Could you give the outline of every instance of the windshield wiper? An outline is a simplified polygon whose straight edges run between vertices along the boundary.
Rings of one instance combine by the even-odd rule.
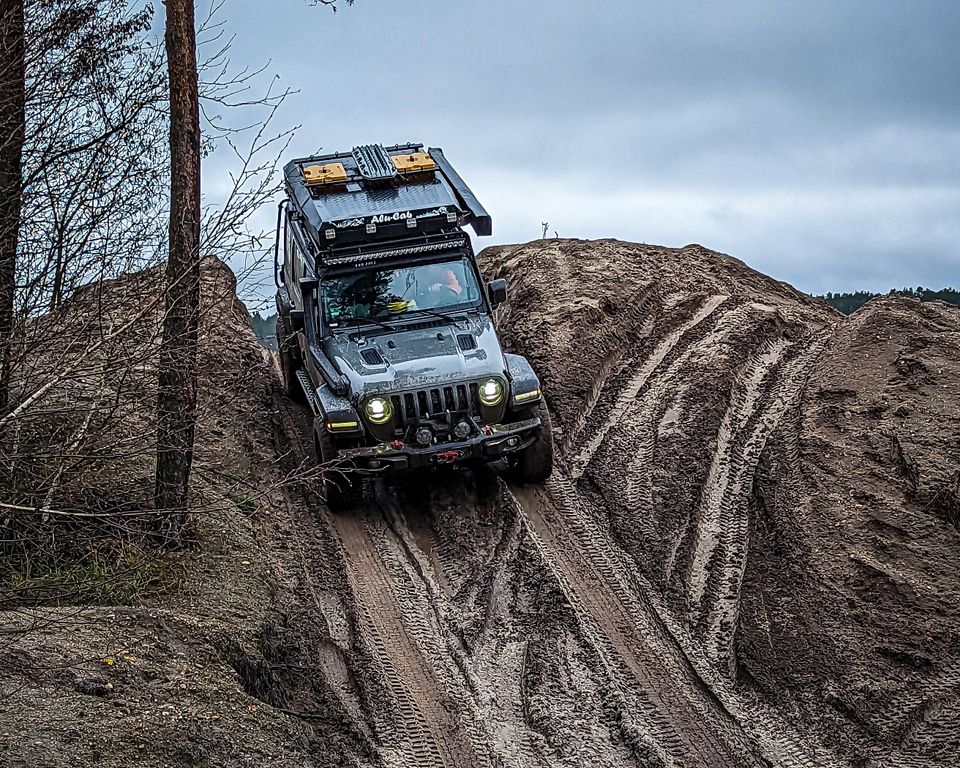
[[[396,331],[397,328],[385,322],[372,318],[365,317],[363,318],[352,318],[351,322],[355,323],[358,330],[361,323],[368,323],[376,325],[388,331]]]
[[[444,314],[428,308],[418,308],[415,310],[411,310],[408,314],[419,312],[427,314],[446,321],[452,321],[459,329],[459,319],[451,315]]]

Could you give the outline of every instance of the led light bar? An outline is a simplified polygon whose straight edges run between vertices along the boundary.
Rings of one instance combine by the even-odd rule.
[[[373,261],[393,257],[397,257],[446,250],[464,246],[467,241],[463,238],[459,238],[435,243],[384,250],[372,252],[325,256],[321,256],[323,263],[329,265],[347,264],[351,263]]]

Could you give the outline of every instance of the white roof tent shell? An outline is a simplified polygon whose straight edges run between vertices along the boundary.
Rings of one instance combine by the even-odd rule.
[[[396,253],[400,249],[418,251],[454,246],[452,239],[465,240],[461,226],[470,225],[478,235],[490,235],[492,230],[491,218],[439,148],[424,149],[423,144],[406,144],[387,147],[369,144],[349,151],[296,159],[284,166],[285,182],[291,213],[301,224],[303,233],[320,266],[368,259],[373,252]]]

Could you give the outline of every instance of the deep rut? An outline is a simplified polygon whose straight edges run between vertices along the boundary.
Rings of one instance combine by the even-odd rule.
[[[634,401],[652,374],[656,371],[685,335],[713,314],[716,309],[727,300],[726,296],[716,295],[707,297],[695,313],[676,330],[666,335],[657,345],[647,359],[641,362],[617,396],[608,416],[600,426],[584,441],[578,453],[571,461],[571,473],[574,479],[579,478],[598,450],[611,428],[621,420],[623,411]],[[579,434],[572,434],[570,439],[572,445],[578,441]],[[586,423],[589,413],[581,419],[580,423]],[[595,398],[589,409],[591,411],[598,398]]]
[[[348,569],[347,577],[357,601],[361,631],[372,645],[397,709],[402,717],[402,731],[396,744],[388,746],[397,750],[400,765],[444,766],[448,768],[489,765],[489,760],[479,753],[462,728],[467,719],[458,717],[460,707],[448,695],[434,668],[427,661],[407,625],[396,590],[395,578],[379,554],[364,522],[357,517],[345,515],[332,518],[334,529],[343,547]]]
[[[577,613],[584,632],[601,659],[609,677],[629,709],[622,715],[634,721],[640,738],[663,765],[721,767],[762,765],[733,719],[714,700],[649,607],[623,583],[618,568],[601,544],[601,538],[590,533],[587,515],[577,508],[577,492],[558,470],[544,488],[512,488],[527,527],[545,562],[557,578],[566,597]]]
[[[372,505],[349,514],[333,515],[321,505],[314,504],[314,514],[322,518],[340,547],[346,567],[346,577],[355,602],[357,627],[375,662],[392,700],[392,708],[399,717],[399,726],[394,733],[381,734],[382,756],[389,766],[433,766],[445,768],[486,768],[494,763],[465,710],[462,697],[452,696],[421,646],[425,632],[422,611],[410,610],[410,586],[404,583],[404,571],[389,567],[384,557],[383,541],[375,535],[389,528],[380,511]],[[309,427],[307,416],[279,397],[276,402],[283,427],[299,462],[307,456],[305,448]],[[305,502],[296,506],[311,506]]]
[[[664,765],[693,766],[771,765],[780,768],[841,768],[842,764],[810,735],[799,731],[750,691],[735,691],[730,679],[718,674],[704,654],[695,652],[693,639],[657,598],[657,592],[640,575],[636,567],[587,511],[579,507],[570,482],[555,474],[544,488],[511,488],[528,530],[583,623],[583,630],[598,652],[613,683],[620,687],[622,703],[643,715],[646,725],[640,728]],[[648,690],[654,694],[638,704],[630,697],[630,679],[643,698]]]

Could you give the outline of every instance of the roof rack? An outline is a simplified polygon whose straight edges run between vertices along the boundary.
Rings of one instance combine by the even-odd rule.
[[[378,145],[359,146],[350,151],[311,156],[290,161],[284,169],[288,197],[299,213],[324,262],[330,263],[335,251],[342,249],[375,248],[378,241],[456,232],[469,224],[479,236],[489,235],[492,231],[491,217],[443,154],[442,149],[409,143],[385,147]]]

